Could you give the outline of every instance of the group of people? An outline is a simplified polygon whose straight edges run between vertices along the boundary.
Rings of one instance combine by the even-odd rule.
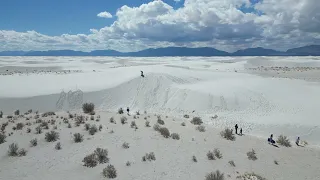
[[[236,134],[238,134],[238,124],[236,124],[235,127]],[[238,135],[242,135],[242,127],[240,130],[240,134]]]
[[[268,143],[272,143],[270,144],[275,145],[275,141],[273,139],[273,135],[272,133],[268,139]],[[300,137],[297,137],[296,141],[295,142],[297,146],[301,146],[299,145],[300,141]]]

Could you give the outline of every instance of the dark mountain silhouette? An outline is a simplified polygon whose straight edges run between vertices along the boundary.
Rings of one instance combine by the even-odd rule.
[[[143,57],[147,57],[170,56],[320,56],[320,45],[311,45],[302,47],[290,49],[285,52],[268,49],[261,48],[261,47],[239,50],[233,53],[230,53],[212,48],[208,47],[193,48],[183,47],[174,47],[156,48],[146,49],[141,51],[135,52],[120,52],[113,50],[97,50],[89,52],[76,51],[70,50],[60,50],[38,51],[6,51],[0,52],[0,56],[120,56]]]

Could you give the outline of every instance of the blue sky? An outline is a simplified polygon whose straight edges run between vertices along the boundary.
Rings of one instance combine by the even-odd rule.
[[[136,51],[148,48],[152,48],[172,46],[197,47],[210,47],[231,52],[246,48],[261,47],[279,50],[284,50],[295,47],[314,44],[320,44],[320,17],[319,13],[320,5],[319,0],[193,0],[59,0],[0,0],[0,51],[21,50],[43,50],[66,49],[87,51],[101,49],[109,49],[121,51]],[[101,12],[102,16],[98,17]]]
[[[8,30],[23,31],[34,30],[40,33],[48,35],[59,35],[68,33],[71,34],[88,34],[92,28],[99,29],[114,23],[115,17],[109,19],[103,18],[98,18],[97,14],[105,11],[109,12],[113,15],[116,13],[117,9],[125,5],[132,7],[137,7],[144,3],[151,2],[147,0],[73,0],[1,0],[0,5],[0,17],[2,17],[0,21],[0,30]],[[176,2],[172,0],[165,1],[166,2],[175,8],[181,7],[184,1]]]

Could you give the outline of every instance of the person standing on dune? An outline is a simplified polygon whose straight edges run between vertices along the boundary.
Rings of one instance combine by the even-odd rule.
[[[141,77],[144,77],[143,71],[141,71]]]
[[[235,128],[236,134],[238,134],[237,129],[238,131],[238,125],[236,123]]]

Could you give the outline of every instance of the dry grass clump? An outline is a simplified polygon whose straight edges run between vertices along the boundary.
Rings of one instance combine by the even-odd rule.
[[[30,146],[33,147],[37,146],[37,139],[35,138],[30,141]]]
[[[82,116],[77,116],[75,121],[75,125],[77,126],[80,126],[80,124],[84,124],[85,122],[85,117],[81,115]]]
[[[238,176],[237,175],[237,179],[244,180],[254,180],[252,179],[257,180],[266,180],[266,178],[263,178],[263,177],[252,172],[253,173],[245,173],[244,175]]]
[[[118,109],[118,114],[123,114],[124,112],[125,111],[121,108]]]
[[[215,160],[215,156],[213,152],[211,151],[210,150],[207,154],[207,158],[210,160]]]
[[[47,132],[45,135],[45,140],[48,142],[54,142],[58,140],[59,138],[59,133],[54,131],[50,131],[52,132]]]
[[[256,153],[253,148],[252,151],[247,152],[247,155],[249,160],[253,160],[254,161],[258,159],[256,155]]]
[[[94,135],[98,130],[99,129],[95,126],[97,125],[92,125],[89,130],[89,134],[92,135]]]
[[[102,164],[104,163],[108,163],[109,161],[108,155],[108,151],[107,149],[97,148],[96,149],[93,154],[88,155],[84,158],[82,162],[84,162],[84,166],[89,167],[95,167],[98,163]]]
[[[27,152],[26,150],[22,148],[22,149],[19,150],[19,148],[17,144],[15,143],[13,143],[9,145],[8,155],[11,156],[26,156]]]
[[[88,114],[92,114],[93,115],[94,114],[94,110],[95,106],[93,103],[85,103],[82,105],[82,109],[84,113]]]
[[[104,168],[102,173],[104,177],[111,179],[113,179],[117,177],[117,172],[114,166],[113,165],[109,165],[105,168]]]
[[[36,127],[35,130],[36,135],[37,134],[41,134],[42,133],[42,129],[40,125]]]
[[[131,124],[131,128],[136,128],[137,126],[135,121],[132,121]]]
[[[214,151],[215,156],[219,159],[221,159],[223,157],[219,149],[215,148]]]
[[[24,124],[22,123],[17,123],[16,128],[18,130],[22,130],[24,126]]]
[[[114,117],[111,117],[110,119],[110,123],[112,123],[116,124],[115,119],[114,121]]]
[[[172,139],[179,140],[180,140],[180,135],[176,133],[172,133],[171,135]]]
[[[206,175],[205,180],[224,180],[224,175],[222,172],[221,174],[219,170],[215,171],[217,172],[212,172]]]
[[[193,162],[197,162],[197,160],[196,156],[193,156],[192,158]]]
[[[127,118],[124,116],[122,116],[120,120],[121,120],[121,122],[123,125],[127,123]]]
[[[205,132],[206,131],[205,126],[201,125],[200,125],[196,127],[196,131],[197,130],[200,132]]]
[[[124,149],[128,149],[130,147],[129,144],[130,143],[124,142],[122,146]]]
[[[168,129],[165,127],[161,127],[159,130],[160,134],[164,137],[166,138],[170,137],[170,133]]]
[[[20,113],[19,109],[18,111],[17,109],[14,113],[14,115],[18,116]]]
[[[228,162],[231,166],[235,167],[236,166],[233,160]]]
[[[57,150],[61,150],[62,148],[61,147],[61,143],[59,141],[55,146],[56,151]]]
[[[142,157],[142,161],[147,161],[147,160],[151,161],[155,161],[156,159],[154,152],[149,152],[151,153],[146,153],[146,155]]]
[[[190,116],[186,114],[182,117],[187,118],[191,117]]]
[[[89,130],[91,126],[89,123],[86,123],[84,126],[86,131],[90,131]]]
[[[228,140],[234,141],[236,138],[232,131],[232,129],[226,128],[225,130],[221,131],[220,135],[224,138]]]
[[[5,143],[6,142],[5,138],[6,140],[6,135],[2,133],[0,133],[0,144]]]
[[[157,116],[158,120],[157,118],[157,123],[161,125],[164,125],[165,123],[161,118],[161,116]]]
[[[287,137],[287,136],[280,135],[277,140],[277,143],[283,146],[287,147],[291,147],[291,144],[288,138]]]
[[[182,121],[181,126],[186,126],[186,124],[187,123],[183,122]]]
[[[79,143],[83,141],[83,135],[79,133],[75,133],[73,138],[75,143]]]
[[[193,117],[193,119],[191,121],[192,124],[197,125],[201,125],[203,122],[201,118],[199,117]]]
[[[159,131],[161,127],[159,124],[155,124],[153,127],[153,128],[155,131]]]
[[[88,155],[84,158],[82,162],[84,163],[84,166],[93,168],[94,167],[98,164],[98,162],[96,154],[92,153],[93,154]]]
[[[46,112],[42,114],[42,117],[55,116],[56,115],[55,112]]]

